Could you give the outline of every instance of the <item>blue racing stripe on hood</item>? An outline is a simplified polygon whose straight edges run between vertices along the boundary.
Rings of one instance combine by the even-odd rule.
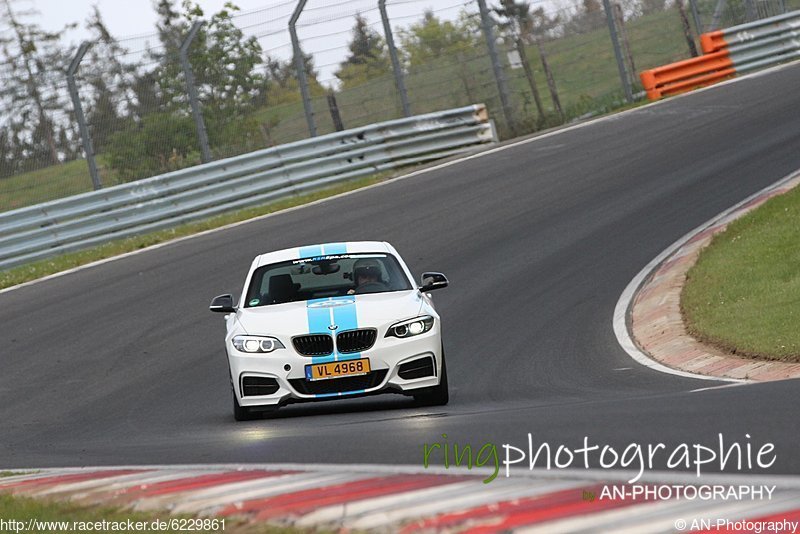
[[[314,304],[328,301],[330,299],[324,298],[319,299],[314,299],[307,301],[308,334],[325,334],[330,335],[330,331],[328,327],[330,324],[330,310],[326,307],[320,307],[314,306]],[[326,356],[320,357],[312,357],[312,363],[322,363],[330,357]]]

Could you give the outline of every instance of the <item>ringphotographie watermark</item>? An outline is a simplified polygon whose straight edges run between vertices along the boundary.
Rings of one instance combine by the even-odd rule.
[[[593,441],[587,436],[583,438],[582,445],[574,448],[562,444],[536,443],[532,433],[527,433],[527,444],[519,446],[506,443],[499,446],[491,442],[476,445],[451,442],[446,434],[441,434],[442,440],[423,444],[423,465],[426,469],[432,465],[453,468],[472,469],[476,467],[487,467],[493,471],[483,481],[488,484],[497,478],[503,470],[506,479],[511,476],[511,467],[526,468],[530,471],[538,470],[585,469],[614,469],[621,468],[634,471],[635,475],[627,481],[630,485],[636,483],[648,472],[658,469],[692,471],[699,477],[708,470],[732,473],[751,473],[769,469],[777,459],[774,443],[754,443],[749,433],[739,440],[728,440],[720,432],[714,444],[686,443],[670,446],[663,443],[630,443],[621,448]]]

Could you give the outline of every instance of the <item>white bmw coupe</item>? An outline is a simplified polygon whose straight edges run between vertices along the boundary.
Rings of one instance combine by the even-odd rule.
[[[428,292],[448,286],[448,279],[440,273],[423,273],[419,287],[415,284],[411,272],[392,246],[384,242],[346,242],[291,248],[257,256],[251,265],[239,304],[235,305],[232,295],[222,295],[213,299],[209,310],[227,314],[225,343],[233,392],[233,412],[236,420],[245,420],[290,403],[393,392],[413,396],[419,403],[427,405],[446,405],[449,399],[446,367],[441,337],[441,322]]]

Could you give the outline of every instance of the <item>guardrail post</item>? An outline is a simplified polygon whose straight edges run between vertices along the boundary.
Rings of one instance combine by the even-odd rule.
[[[80,133],[83,147],[94,189],[98,190],[102,188],[96,163],[93,146],[75,81],[75,74],[83,57],[90,46],[89,42],[83,41],[79,47],[68,68],[67,75],[68,87]]]
[[[206,129],[203,117],[201,111],[191,64],[188,59],[188,50],[198,31],[204,23],[203,21],[195,21],[186,37],[180,47],[180,60],[185,76],[188,94],[199,141],[201,152],[201,159],[203,163],[207,163],[211,161],[209,143]]]
[[[305,67],[305,63],[296,30],[296,24],[306,4],[307,0],[299,0],[297,5],[289,21],[289,28],[294,56],[294,60],[298,82],[300,87],[308,129],[311,137],[317,137],[317,131]]]
[[[399,61],[391,27],[386,7],[386,0],[379,0],[379,8],[383,25],[385,37],[392,65],[396,85],[401,101],[404,117],[411,117],[411,110],[405,85],[403,72]]]
[[[477,0],[479,7],[483,32],[485,37],[498,89],[504,116],[507,124],[513,135],[516,135],[516,125],[512,109],[511,108],[508,87],[504,72],[497,53],[494,34],[492,27],[492,21],[489,15],[485,0]]]
[[[620,77],[627,102],[632,104],[633,98],[631,84],[627,72],[624,59],[621,50],[613,14],[609,0],[603,0],[603,4],[606,15],[607,21],[616,59]]]

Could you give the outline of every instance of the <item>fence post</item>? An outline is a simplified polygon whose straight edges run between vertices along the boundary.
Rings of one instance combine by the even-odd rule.
[[[616,1],[611,5],[614,12],[614,19],[616,27],[618,31],[618,35],[621,41],[622,49],[623,53],[627,60],[626,66],[629,70],[627,71],[629,82],[633,86],[636,69],[634,60],[627,34],[627,30],[625,26],[624,16],[621,5]]]
[[[405,85],[403,72],[399,61],[395,44],[386,7],[386,0],[379,0],[379,8],[383,25],[385,37],[390,56],[396,85],[401,101],[404,117],[411,117],[411,110]]]
[[[691,57],[698,57],[699,55],[691,30],[687,14],[682,0],[675,0],[675,3],[678,10],[682,25],[684,34]]]
[[[524,43],[519,35],[514,35],[514,41],[515,47],[520,57],[524,72],[539,115],[539,120],[541,124],[544,124],[546,120],[546,115],[534,76],[533,71],[528,59]]]
[[[191,64],[188,58],[188,50],[198,31],[204,23],[203,21],[195,21],[186,37],[180,45],[180,60],[185,76],[188,94],[193,116],[195,122],[201,153],[201,162],[206,163],[211,162],[209,143],[206,129],[203,117],[201,111]]]
[[[98,190],[102,188],[96,163],[93,146],[77,89],[74,76],[81,61],[90,45],[90,42],[83,41],[79,47],[68,68],[67,75],[68,87],[80,133],[84,152],[87,161],[94,190]]]
[[[622,54],[618,37],[612,9],[609,0],[603,0],[603,4],[605,12],[610,35],[612,42],[620,77],[625,94],[626,102],[633,103],[633,96],[630,81]]]
[[[719,29],[722,16],[726,7],[726,0],[717,0],[712,17],[711,24],[706,27],[706,31],[711,31]]]
[[[305,67],[305,64],[296,29],[296,24],[306,4],[307,0],[299,0],[297,5],[289,21],[289,28],[293,50],[296,72],[303,102],[305,114],[310,136],[313,137],[317,136],[317,131]]]
[[[540,38],[536,38],[536,44],[547,82],[554,108],[559,115],[561,122],[564,123],[566,118],[561,105],[552,71],[551,71],[545,50]]]
[[[489,53],[493,68],[494,74],[498,89],[504,116],[507,124],[512,134],[516,136],[516,126],[512,109],[510,103],[509,92],[504,72],[497,53],[494,34],[492,27],[492,22],[486,4],[486,0],[477,0],[479,7],[483,32],[486,39]]]
[[[335,130],[338,132],[345,130],[341,116],[339,110],[338,105],[334,91],[331,89],[327,94],[327,100],[329,109],[334,126]]]
[[[696,35],[700,35],[704,33],[698,9],[697,0],[689,0],[693,19],[694,20],[695,30]]]

